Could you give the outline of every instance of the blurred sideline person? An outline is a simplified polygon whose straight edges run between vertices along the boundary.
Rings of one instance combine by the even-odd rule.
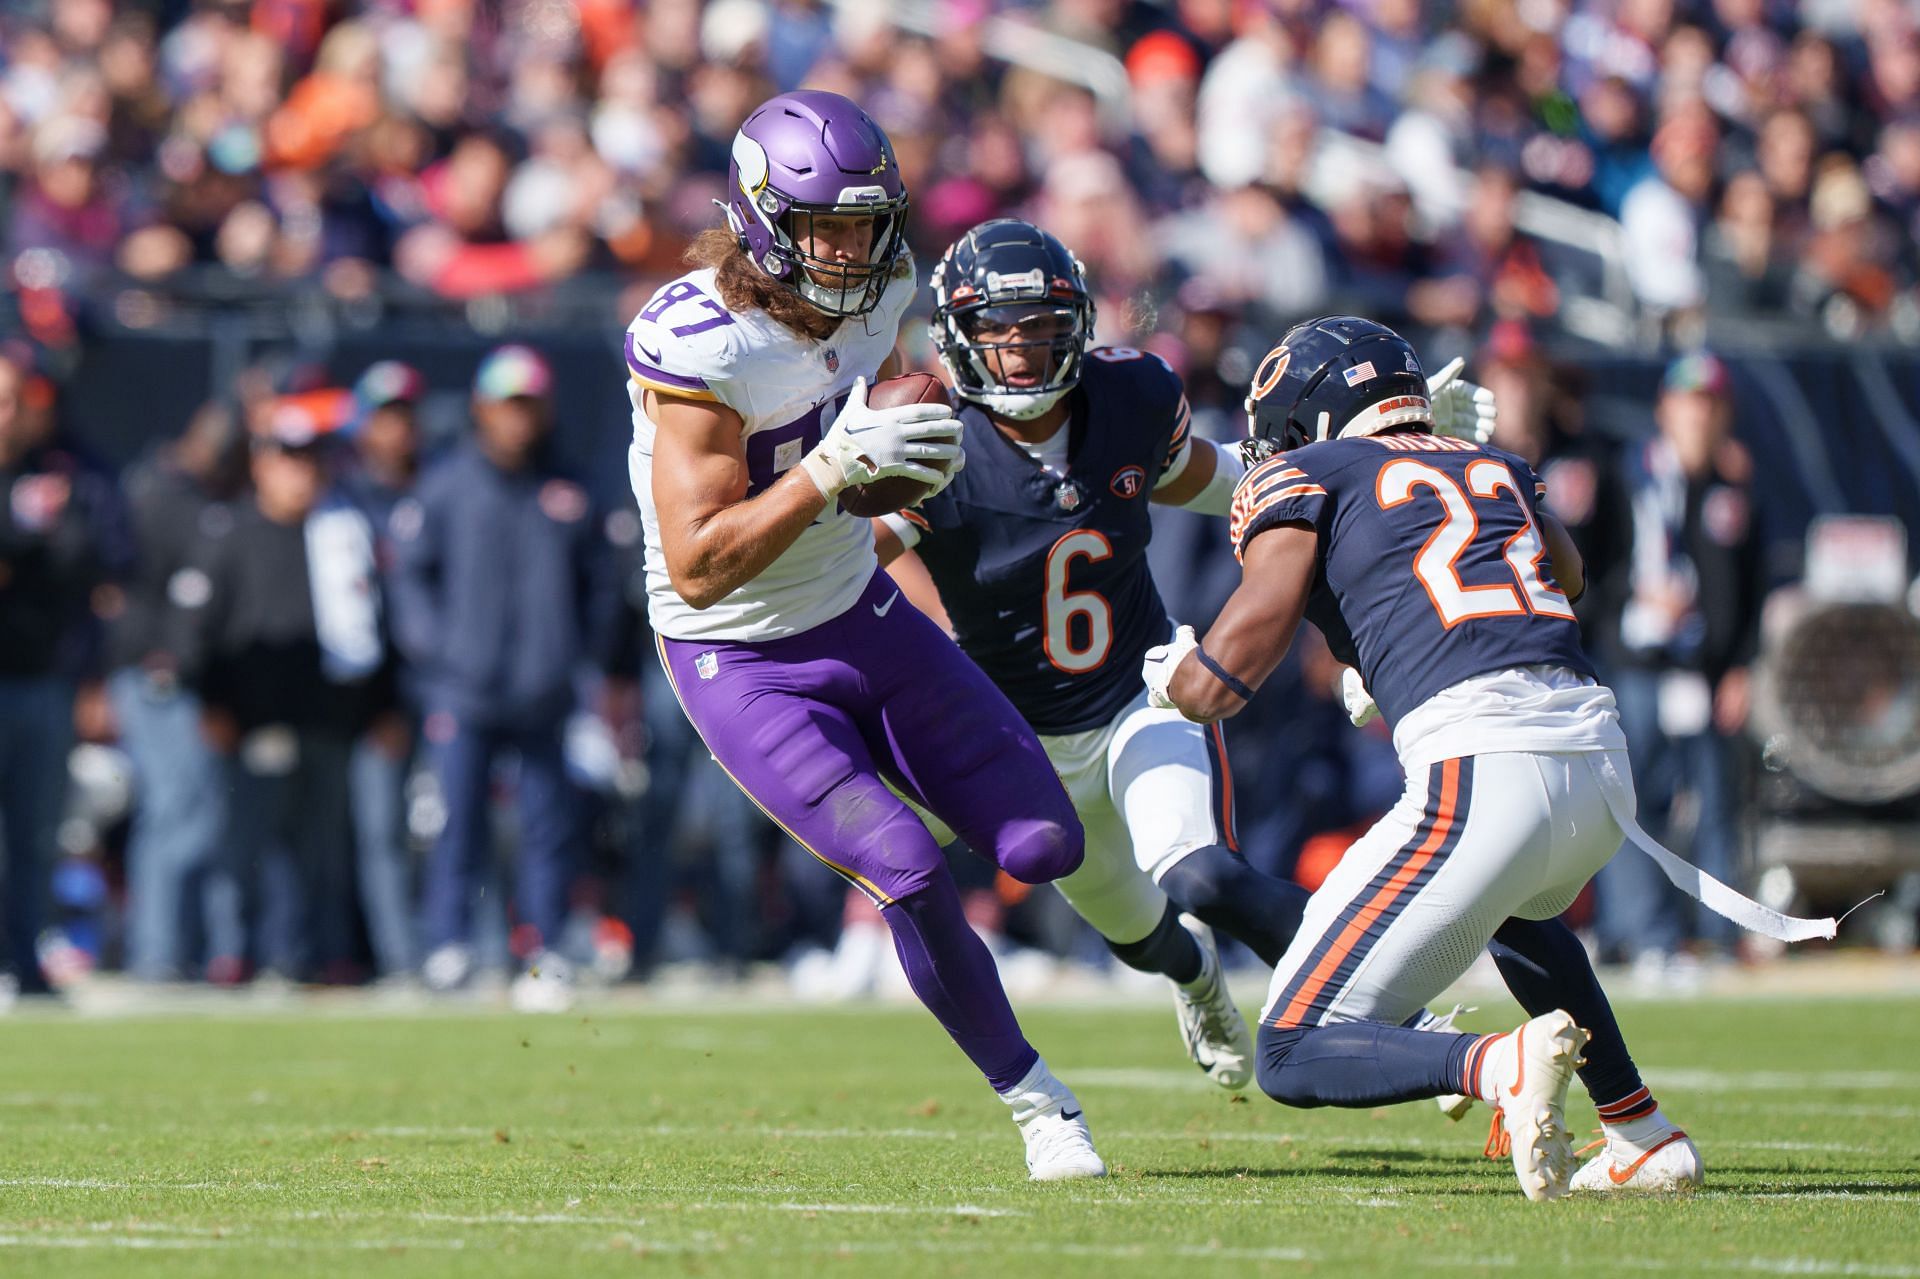
[[[1635,825],[1625,742],[1609,691],[1594,680],[1570,601],[1584,586],[1578,554],[1560,523],[1540,508],[1543,485],[1519,456],[1436,434],[1416,355],[1396,333],[1368,320],[1336,315],[1297,325],[1263,361],[1250,402],[1249,434],[1268,458],[1248,472],[1235,497],[1231,529],[1244,580],[1202,642],[1185,626],[1142,666],[1153,701],[1205,723],[1237,712],[1277,665],[1306,615],[1357,673],[1347,681],[1356,722],[1384,712],[1409,777],[1401,803],[1353,846],[1308,903],[1303,924],[1274,973],[1259,1032],[1260,1086],[1283,1104],[1365,1106],[1459,1093],[1499,1106],[1514,1171],[1527,1198],[1542,1201],[1577,1191],[1680,1190],[1701,1182],[1699,1151],[1663,1114],[1640,1079],[1584,952],[1556,917],[1627,838],[1665,866],[1681,865]],[[1531,1019],[1507,1035],[1431,1034],[1404,1025],[1494,940],[1509,942],[1500,970]],[[1562,1107],[1577,1069],[1602,1115],[1606,1148],[1577,1173]],[[1790,920],[1697,877],[1692,889],[1782,939],[1832,935],[1832,921]]]
[[[427,388],[418,370],[390,359],[368,367],[354,385],[352,417],[343,430],[353,458],[344,461],[335,487],[372,528],[376,569],[381,589],[380,637],[383,661],[367,728],[353,741],[349,778],[357,883],[376,969],[383,981],[403,981],[418,972],[414,880],[407,842],[405,791],[417,734],[416,690],[410,687],[393,646],[392,599],[396,552],[390,528],[394,509],[414,490],[421,462],[416,406]]]
[[[184,681],[168,615],[177,604],[191,604],[200,579],[192,564],[198,540],[217,534],[235,518],[231,504],[245,480],[247,442],[234,408],[212,401],[196,411],[180,438],[168,442],[129,468],[123,479],[135,554],[122,583],[125,606],[110,634],[109,691],[122,745],[132,762],[137,790],[127,848],[127,969],[140,981],[164,981],[199,975],[207,955],[238,956],[244,947],[238,900],[224,888],[215,860],[223,830],[226,788],[201,727],[203,705],[194,689]]]
[[[752,111],[732,142],[726,231],[707,231],[692,250],[701,267],[662,288],[630,325],[625,346],[635,429],[630,474],[643,518],[650,618],[676,695],[723,769],[811,853],[869,896],[885,919],[910,986],[1011,1109],[1035,1180],[1105,1175],[1077,1100],[1022,1035],[985,945],[969,926],[940,846],[889,782],[924,804],[1009,875],[1028,884],[1057,880],[1082,862],[1082,829],[1037,740],[987,678],[877,568],[870,525],[839,506],[847,489],[896,476],[942,485],[958,472],[960,429],[946,404],[869,408],[867,380],[897,372],[896,331],[915,291],[911,254],[903,247],[907,197],[890,141],[857,105],[834,93],[781,93]]]
[[[224,929],[236,916],[246,919],[254,936],[213,935],[210,939],[209,979],[236,982],[253,962],[261,973],[287,980],[349,980],[353,954],[347,779],[349,742],[361,723],[379,657],[371,529],[346,508],[324,509],[327,436],[305,408],[282,403],[251,442],[251,499],[234,504],[232,520],[205,528],[189,569],[174,578],[173,647],[185,679],[200,695],[206,737],[217,756],[228,792],[212,921]]]
[[[553,378],[546,360],[527,346],[507,345],[490,352],[475,373],[471,402],[473,435],[423,474],[414,493],[394,506],[389,528],[396,554],[392,601],[394,632],[419,688],[425,741],[439,781],[447,818],[428,862],[425,891],[425,980],[435,990],[458,988],[472,973],[471,925],[475,890],[493,853],[489,816],[492,772],[509,755],[517,766],[518,847],[514,861],[514,896],[524,967],[511,988],[514,1005],[526,1011],[560,1011],[572,1005],[571,967],[554,952],[565,919],[570,875],[580,860],[576,797],[563,761],[564,727],[576,703],[575,676],[609,618],[614,597],[606,548],[586,490],[550,458]]]
[[[1740,823],[1737,740],[1746,723],[1749,699],[1748,666],[1757,650],[1765,580],[1752,496],[1752,459],[1732,435],[1731,381],[1723,362],[1703,352],[1674,361],[1664,376],[1655,412],[1659,433],[1628,459],[1632,530],[1630,593],[1618,617],[1619,665],[1614,684],[1633,760],[1635,784],[1651,834],[1668,840],[1678,795],[1691,792],[1694,812],[1688,844],[1693,864],[1717,878],[1732,879],[1740,866]],[[1684,944],[1697,938],[1722,950],[1734,939],[1731,927],[1709,911],[1693,916],[1662,887],[1645,860],[1625,857],[1608,866],[1597,879],[1599,936],[1603,952],[1631,961],[1647,978],[1663,978]]]
[[[90,596],[108,577],[113,508],[111,486],[56,440],[51,383],[33,373],[24,354],[0,348],[0,847],[0,1006],[10,1002],[14,993],[45,994],[49,989],[36,955],[67,786],[67,757],[74,735],[73,643],[76,629],[87,620]]]

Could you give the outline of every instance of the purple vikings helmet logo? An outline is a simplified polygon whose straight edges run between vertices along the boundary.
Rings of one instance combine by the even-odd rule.
[[[779,95],[761,105],[741,127],[732,144],[726,212],[729,226],[756,267],[798,291],[807,302],[828,315],[862,315],[876,307],[902,255],[907,196],[889,139],[857,105],[837,94],[803,89]],[[872,217],[873,232],[865,258],[844,262],[809,251],[815,217]]]

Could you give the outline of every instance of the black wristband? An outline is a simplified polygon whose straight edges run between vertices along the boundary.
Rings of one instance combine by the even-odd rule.
[[[1202,666],[1233,693],[1244,701],[1251,702],[1254,697],[1254,691],[1207,654],[1203,648],[1196,644],[1194,654]]]

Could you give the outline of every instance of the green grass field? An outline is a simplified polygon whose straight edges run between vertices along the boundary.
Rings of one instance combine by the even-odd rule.
[[[1706,1153],[1710,1189],[1684,1202],[1524,1202],[1506,1165],[1481,1158],[1482,1115],[1451,1127],[1427,1104],[1377,1111],[1287,1111],[1256,1095],[1230,1102],[1180,1058],[1170,1013],[1144,1008],[1028,1010],[1022,1019],[1058,1071],[1077,1086],[1113,1175],[1107,1182],[1030,1186],[1012,1124],[931,1020],[917,1009],[596,1013],[544,1020],[487,1015],[410,1018],[337,1013],[104,1021],[41,1013],[0,1021],[0,1276],[51,1275],[887,1275],[1205,1276],[1248,1272],[1362,1274],[1819,1274],[1920,1277],[1920,1012],[1913,1001],[1884,998],[1625,1005],[1622,1015],[1653,1086]],[[1488,1008],[1467,1020],[1478,1029],[1509,1025],[1509,1009]],[[1584,1129],[1593,1115],[1576,1086],[1572,1117]]]

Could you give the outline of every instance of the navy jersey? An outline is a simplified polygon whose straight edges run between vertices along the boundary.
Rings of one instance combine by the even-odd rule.
[[[1124,348],[1091,350],[1080,384],[1069,396],[1067,477],[1048,474],[973,405],[961,410],[967,465],[954,483],[918,508],[901,513],[921,534],[916,548],[938,588],[960,644],[1039,733],[1053,735],[1085,731],[1111,722],[1141,690],[1140,669],[1146,648],[1166,641],[1172,629],[1146,561],[1152,526],[1148,504],[1153,485],[1189,442],[1190,414],[1179,378],[1160,358]]]
[[[1409,432],[1319,442],[1273,458],[1250,471],[1236,491],[1229,528],[1237,556],[1257,533],[1284,522],[1308,523],[1319,533],[1318,562],[1306,616],[1325,634],[1336,657],[1358,668],[1390,726],[1440,691],[1480,673],[1531,665],[1555,665],[1592,677],[1571,605],[1556,583],[1533,514],[1544,487],[1529,466],[1514,454],[1461,440]]]

